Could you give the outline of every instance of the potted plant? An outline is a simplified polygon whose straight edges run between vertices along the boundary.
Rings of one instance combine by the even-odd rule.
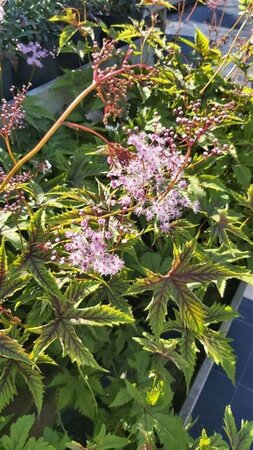
[[[44,83],[56,77],[59,72],[53,53],[56,46],[59,26],[49,22],[49,18],[53,15],[56,9],[56,5],[48,0],[42,0],[38,3],[28,0],[7,0],[2,9],[3,15],[1,23],[0,50],[2,70],[2,96],[8,97],[9,88],[13,84],[20,86],[32,82],[34,87]],[[9,70],[7,77],[7,69]]]
[[[121,23],[125,23],[129,21],[129,17],[139,18],[142,16],[138,12],[138,8],[135,0],[97,0],[88,0],[87,5],[88,10],[90,14],[94,15],[99,18],[108,26]]]

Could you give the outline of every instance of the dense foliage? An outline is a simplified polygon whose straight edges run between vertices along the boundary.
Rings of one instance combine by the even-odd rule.
[[[184,395],[189,390],[199,357],[204,353],[216,364],[221,365],[233,382],[235,375],[235,356],[228,340],[219,330],[218,323],[237,317],[237,313],[222,300],[228,278],[252,283],[252,233],[253,190],[252,177],[253,89],[231,80],[238,64],[235,55],[224,57],[197,28],[193,49],[193,64],[187,64],[178,44],[168,42],[160,29],[156,27],[154,12],[150,26],[135,22],[110,30],[115,40],[104,41],[103,49],[93,44],[91,68],[69,73],[53,87],[73,95],[73,102],[57,120],[33,97],[26,96],[26,89],[16,95],[12,105],[3,102],[1,120],[1,178],[0,323],[0,409],[4,415],[0,426],[4,430],[0,445],[3,450],[125,449],[212,450],[219,449],[248,450],[253,440],[251,423],[243,423],[238,431],[230,407],[226,409],[224,423],[226,442],[221,435],[206,436],[205,429],[197,440],[193,439],[177,414],[179,405],[174,395],[184,382]],[[233,61],[235,65],[228,80],[222,72],[226,64]],[[116,48],[118,40],[132,45],[130,50]],[[244,72],[246,81],[248,68],[245,60]],[[27,387],[31,394],[28,400]]]

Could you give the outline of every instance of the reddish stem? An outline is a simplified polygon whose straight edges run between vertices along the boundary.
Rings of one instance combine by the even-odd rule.
[[[70,122],[67,121],[62,123],[62,125],[64,125],[70,128],[75,130],[79,130],[90,133],[97,137],[105,143],[105,144],[110,145],[110,140],[109,142],[106,138],[96,131],[83,125]]]

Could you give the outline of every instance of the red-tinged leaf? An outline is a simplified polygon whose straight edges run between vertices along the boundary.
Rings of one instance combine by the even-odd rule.
[[[29,240],[30,244],[37,244],[43,241],[45,234],[45,212],[43,209],[39,209],[32,217],[30,223],[30,233]]]
[[[185,330],[182,335],[182,338],[179,345],[180,347],[180,352],[183,359],[187,364],[182,368],[184,373],[186,383],[187,391],[188,393],[189,389],[191,380],[194,372],[196,361],[196,355],[198,351],[197,347],[195,343],[195,337],[193,333],[191,331]]]
[[[170,294],[174,301],[178,304],[179,308],[179,312],[183,322],[186,327],[198,333],[202,333],[204,325],[204,313],[203,308],[201,303],[192,291],[185,284],[181,283],[175,283],[172,279]]]
[[[93,367],[97,369],[101,369],[89,351],[84,345],[81,340],[77,335],[75,331],[74,327],[69,321],[63,317],[58,317],[54,320],[53,320],[46,325],[39,327],[29,329],[36,333],[40,333],[40,336],[37,340],[34,347],[34,355],[37,357],[46,350],[49,345],[57,339],[59,339],[62,347],[63,355],[64,356],[68,355],[72,361],[77,363],[79,365],[87,365]]]
[[[164,278],[160,278],[156,283],[152,285],[154,294],[150,303],[147,308],[149,312],[148,317],[152,330],[155,335],[159,337],[162,331],[164,324],[165,317],[167,312],[167,303],[170,296],[170,280]]]
[[[199,337],[199,339],[203,345],[207,354],[216,364],[220,364],[223,368],[227,374],[230,379],[234,382],[235,380],[235,376],[236,358],[233,350],[230,344],[231,339],[224,337],[220,332],[216,332],[207,328],[203,336]]]
[[[74,311],[73,312],[72,316],[69,320],[71,324],[76,325],[103,326],[109,326],[118,325],[122,323],[131,323],[135,320],[129,315],[111,306],[98,304],[92,307],[86,308],[79,308]]]
[[[191,241],[185,244],[181,252],[176,246],[174,249],[174,257],[171,268],[166,275],[163,275],[146,270],[147,278],[137,280],[127,293],[131,295],[140,293],[149,290],[153,291],[153,297],[147,308],[149,312],[148,317],[153,333],[158,337],[162,333],[167,312],[167,304],[169,299],[174,301],[178,305],[179,311],[179,315],[186,328],[193,331],[198,334],[202,334],[204,327],[204,312],[202,303],[188,286],[189,283],[208,283],[227,279],[235,276],[235,271],[230,267],[225,267],[215,264],[209,261],[200,263],[191,262],[195,253],[196,241]]]
[[[27,285],[29,279],[31,278],[30,275],[26,275],[18,276],[18,274],[13,274],[10,278],[6,278],[6,279],[2,281],[0,288],[0,302],[4,301],[6,298],[10,297],[17,291],[21,289]]]
[[[31,364],[31,362],[28,355],[20,344],[15,340],[6,335],[4,332],[0,332],[0,357],[2,358],[20,361],[29,364]]]
[[[38,284],[52,295],[54,295],[65,303],[66,299],[58,287],[55,279],[49,270],[48,271],[45,265],[45,262],[38,258],[32,255],[28,255],[25,260],[24,264],[24,268],[28,270],[32,275]]]

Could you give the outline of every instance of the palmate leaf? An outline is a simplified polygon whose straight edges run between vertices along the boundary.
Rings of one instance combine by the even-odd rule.
[[[4,332],[0,332],[0,358],[10,359],[20,361],[29,364],[31,364],[31,360],[29,359],[28,355],[20,344],[15,340],[6,335]]]
[[[100,285],[99,281],[93,281],[87,280],[83,281],[79,281],[73,280],[75,281],[70,281],[69,285],[65,293],[65,297],[68,299],[77,306],[89,295],[96,291],[100,286]]]
[[[182,319],[188,328],[194,330],[195,332],[202,333],[204,324],[204,313],[203,308],[201,303],[192,291],[183,283],[175,283],[172,279],[170,294],[171,292],[171,296],[178,305],[179,307],[179,312]]]
[[[190,385],[191,380],[194,372],[196,361],[196,356],[198,351],[197,347],[195,343],[195,337],[193,333],[191,331],[185,330],[182,335],[182,339],[180,339],[179,345],[181,357],[182,357],[186,364],[182,367],[186,383],[187,393],[188,393]]]
[[[59,289],[53,276],[50,271],[48,271],[43,260],[31,255],[27,255],[23,263],[23,268],[30,272],[33,277],[38,284],[47,291],[63,301],[65,303],[66,299]]]
[[[6,450],[55,450],[55,447],[50,444],[44,440],[44,438],[35,439],[34,437],[29,438],[29,434],[35,420],[35,415],[27,415],[19,418],[15,423],[11,425],[10,432],[9,436],[5,435],[0,439],[1,449]]]
[[[59,339],[62,347],[63,355],[64,356],[68,355],[72,361],[72,362],[76,362],[79,366],[83,365],[87,365],[93,367],[97,369],[101,369],[87,348],[83,344],[81,340],[77,335],[75,331],[74,326],[68,321],[70,320],[63,317],[57,317],[56,319],[51,321],[46,325],[39,327],[29,329],[34,332],[40,333],[40,337],[36,340],[34,348],[34,353],[35,357],[38,357],[40,353],[44,352],[49,345],[57,339]]]
[[[167,303],[169,299],[175,301],[178,306],[180,315],[186,327],[197,333],[202,333],[204,326],[204,311],[201,303],[192,291],[187,285],[190,283],[209,283],[213,281],[221,280],[234,276],[231,270],[210,262],[190,263],[195,251],[195,242],[187,242],[181,252],[177,247],[174,247],[174,257],[171,269],[166,275],[163,275],[146,270],[147,278],[137,280],[135,284],[128,290],[127,294],[135,294],[149,290],[153,291],[153,297],[147,308],[149,312],[148,318],[153,331],[156,336],[159,336],[163,328],[167,309]]]
[[[97,306],[82,309],[80,308],[73,312],[70,322],[75,325],[105,326],[110,326],[117,325],[123,323],[131,323],[135,320],[129,315],[111,306],[98,304]]]
[[[73,209],[64,212],[53,216],[54,217],[49,217],[48,222],[51,225],[58,225],[60,222],[62,226],[72,224],[75,219],[80,218],[80,211],[76,209],[73,208]]]
[[[225,410],[224,421],[224,430],[228,437],[231,446],[231,450],[250,450],[253,439],[253,422],[242,421],[240,429],[238,431],[230,406],[227,406]]]
[[[4,301],[7,298],[12,296],[15,292],[24,288],[27,284],[30,277],[30,275],[26,274],[25,275],[21,275],[16,272],[15,272],[3,280],[2,281],[0,287],[0,302]]]
[[[37,244],[43,241],[45,236],[45,212],[42,208],[35,212],[31,218],[29,228],[29,243],[32,244],[34,243]]]
[[[210,48],[209,47],[209,39],[202,33],[200,29],[196,27],[195,42],[196,48],[202,56],[206,57],[209,53]]]
[[[74,409],[92,420],[96,420],[97,409],[97,405],[95,397],[96,394],[100,395],[104,394],[103,388],[99,381],[99,377],[95,374],[89,374],[89,387],[81,375],[73,375],[69,370],[65,370],[55,375],[50,385],[49,388],[56,388],[56,396],[57,410],[62,410],[66,408]]]
[[[212,330],[206,328],[205,333],[201,336],[198,337],[205,349],[207,356],[211,359],[217,364],[221,365],[229,377],[234,384],[235,378],[235,374],[236,358],[233,350],[230,345],[231,339],[224,337],[220,332],[216,332]]]
[[[31,393],[39,414],[42,406],[43,394],[43,387],[42,376],[38,369],[32,365],[32,363],[29,364],[18,361],[12,360],[8,360],[6,364],[4,365],[0,380],[0,411],[8,405],[13,398],[17,393],[16,386],[16,376],[18,372],[23,378],[27,385],[27,386]]]
[[[187,365],[187,363],[181,356],[177,351],[177,348],[179,343],[179,339],[164,339],[154,340],[153,336],[148,333],[144,332],[143,334],[144,338],[134,338],[134,340],[140,344],[143,348],[145,350],[149,352],[157,354],[163,358],[163,359],[167,359],[172,361],[180,370],[184,370]]]
[[[187,432],[184,428],[180,417],[174,416],[171,414],[163,414],[158,411],[155,415],[155,428],[159,438],[164,450],[184,450],[189,448],[190,440],[189,436]]]
[[[206,311],[205,318],[205,322],[206,324],[217,323],[225,321],[232,320],[232,319],[240,316],[241,315],[230,306],[217,303],[213,303]]]
[[[23,378],[25,382],[33,397],[38,413],[40,413],[42,407],[44,387],[43,385],[42,376],[39,370],[35,367],[34,366],[18,362],[15,362],[16,368],[18,372]]]
[[[217,211],[219,213],[212,216],[213,222],[210,227],[210,243],[216,238],[218,238],[219,242],[225,244],[228,248],[232,250],[233,245],[230,239],[230,235],[240,239],[241,240],[245,241],[251,245],[253,244],[252,242],[244,231],[244,224],[240,224],[238,217],[230,216],[229,217],[227,209]]]
[[[9,360],[4,366],[0,366],[2,373],[1,371],[0,382],[0,412],[12,401],[17,392],[15,381],[16,380],[15,365],[15,361],[13,360]]]

